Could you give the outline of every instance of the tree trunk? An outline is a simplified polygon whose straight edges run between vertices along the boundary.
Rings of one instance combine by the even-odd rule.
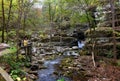
[[[6,40],[8,43],[8,31],[9,25],[11,14],[12,2],[12,0],[10,0],[9,10],[8,17],[6,25],[6,33],[7,37],[6,35]]]
[[[2,0],[2,23],[3,21],[2,26],[2,41],[0,42],[4,43],[4,36],[5,24],[5,20],[4,7],[4,0]]]
[[[63,43],[62,42],[62,34],[61,36],[62,28],[61,30],[62,24],[61,26],[63,18],[62,15],[62,9],[63,9],[62,5],[61,5],[63,0],[59,1],[61,2],[60,7],[60,26],[59,24],[60,28],[59,26],[60,30],[60,43]],[[62,44],[60,44],[60,45],[61,45]]]
[[[50,33],[50,38],[49,42],[50,44],[48,45],[51,45],[51,32],[52,34],[51,30],[51,26],[52,28],[51,23],[52,22],[51,18],[52,14],[51,16],[51,1],[49,4],[49,21]]]
[[[19,52],[19,48],[18,44],[20,39],[19,38],[19,30],[21,27],[21,19],[22,15],[21,6],[21,0],[18,0],[18,18],[17,23],[16,36],[17,48],[17,59],[19,59],[18,56]]]
[[[25,34],[26,21],[27,16],[26,15],[25,10],[24,12],[24,18],[23,22],[24,20],[23,25],[23,30]]]
[[[117,57],[116,54],[116,39],[114,31],[116,30],[114,30],[115,28],[115,12],[114,8],[115,10],[114,4],[114,0],[110,0],[111,9],[112,15],[112,22],[113,34],[113,52],[114,56],[113,54],[115,61]]]
[[[91,52],[92,56],[93,66],[96,67],[95,59],[96,53],[96,38],[92,38],[94,37],[92,35],[96,34],[94,33],[95,31],[96,23],[95,18],[93,13],[95,12],[91,11],[87,11],[85,9],[85,12],[87,16],[88,23],[90,28],[90,40],[92,44]],[[92,20],[90,20],[89,15],[94,19]],[[87,5],[88,6],[87,0],[85,0],[85,2]],[[88,13],[90,12],[91,14]],[[93,31],[92,29],[93,27]]]
[[[94,67],[96,67],[95,58],[95,44],[96,44],[94,39],[92,46],[92,58]]]

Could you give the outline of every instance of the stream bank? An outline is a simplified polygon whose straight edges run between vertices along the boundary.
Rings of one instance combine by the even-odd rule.
[[[114,64],[113,59],[109,59],[104,57],[96,57],[96,67],[93,66],[92,57],[87,55],[83,55],[85,56],[79,56],[78,58],[68,57],[67,57],[62,60],[61,59],[61,64],[59,65],[58,70],[60,70],[62,75],[69,77],[73,80],[71,81],[119,81],[120,79],[120,67],[115,65],[115,62]]]

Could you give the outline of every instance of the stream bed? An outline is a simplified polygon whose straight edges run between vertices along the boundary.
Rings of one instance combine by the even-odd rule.
[[[55,70],[55,69],[54,65],[57,64],[59,64],[61,60],[63,57],[60,57],[54,60],[45,61],[44,64],[44,65],[46,68],[47,69],[42,69],[38,71],[38,75],[39,79],[36,81],[56,81],[60,79],[64,79],[64,81],[71,81],[69,78],[58,75],[60,74],[56,75],[54,74]],[[59,72],[58,71],[58,73],[59,73]]]

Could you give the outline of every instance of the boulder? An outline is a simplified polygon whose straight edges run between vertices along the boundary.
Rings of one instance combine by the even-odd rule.
[[[1,43],[0,46],[0,51],[6,49],[6,48],[10,48],[10,45],[9,45],[5,43]]]

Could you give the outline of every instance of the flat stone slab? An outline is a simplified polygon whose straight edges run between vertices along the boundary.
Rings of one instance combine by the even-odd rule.
[[[14,81],[5,70],[3,70],[0,66],[0,73],[5,80],[6,81]]]

